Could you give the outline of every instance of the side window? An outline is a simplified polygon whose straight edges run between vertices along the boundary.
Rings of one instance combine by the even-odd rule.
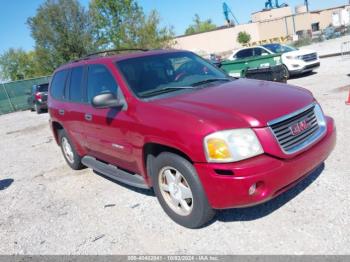
[[[254,48],[254,56],[262,56],[269,55],[269,53],[265,50],[262,48]]]
[[[253,55],[253,49],[245,49],[240,51],[236,54],[236,58],[240,59],[249,58],[247,57],[252,57]]]
[[[50,88],[50,92],[53,98],[58,99],[63,99],[64,97],[64,91],[67,75],[68,71],[67,70],[63,70],[58,72],[54,75]]]
[[[88,102],[91,102],[92,98],[97,95],[108,92],[112,92],[116,94],[117,94],[118,88],[118,87],[114,79],[114,78],[107,68],[103,65],[90,65],[88,69],[88,77],[87,92]]]
[[[82,89],[82,85],[84,68],[82,67],[76,67],[71,70],[70,84],[69,87],[69,97],[70,101],[75,102],[82,102],[83,100]]]

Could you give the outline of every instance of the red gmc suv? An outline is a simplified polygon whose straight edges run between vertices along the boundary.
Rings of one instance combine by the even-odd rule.
[[[106,56],[107,52],[93,55],[67,64],[57,69],[50,83],[48,105],[51,118],[50,123],[53,133],[70,168],[79,169],[86,166],[106,176],[132,186],[153,189],[164,211],[177,223],[190,228],[200,227],[213,218],[216,209],[251,206],[270,200],[293,186],[322,164],[334,147],[336,139],[335,125],[332,118],[325,116],[320,106],[310,92],[302,88],[271,82],[232,78],[205,60],[188,51],[168,50],[139,51]]]

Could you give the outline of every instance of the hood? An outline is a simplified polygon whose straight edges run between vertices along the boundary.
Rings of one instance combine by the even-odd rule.
[[[238,79],[231,82],[192,91],[188,93],[152,101],[160,106],[169,108],[191,114],[200,120],[208,122],[223,129],[228,128],[263,127],[267,126],[267,122],[298,110],[312,103],[314,99],[311,93],[305,89],[284,84],[272,82],[243,79]]]
[[[283,56],[300,56],[304,55],[313,54],[317,52],[315,51],[305,49],[301,49],[299,50],[288,52],[283,54]]]

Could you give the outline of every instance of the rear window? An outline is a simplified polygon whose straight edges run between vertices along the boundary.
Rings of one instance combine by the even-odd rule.
[[[48,84],[42,84],[37,86],[37,91],[40,92],[47,92],[48,90]]]
[[[67,70],[64,70],[60,71],[55,74],[51,83],[50,90],[50,92],[53,98],[58,99],[63,99],[64,97],[64,92],[67,75],[68,71]]]
[[[236,58],[238,59],[242,59],[250,57],[254,56],[253,55],[253,49],[245,49],[240,51],[236,54]]]

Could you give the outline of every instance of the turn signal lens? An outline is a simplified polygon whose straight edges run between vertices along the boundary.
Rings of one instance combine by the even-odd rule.
[[[209,138],[207,141],[208,157],[209,155],[210,159],[222,160],[231,159],[231,154],[229,150],[229,148],[225,141],[222,139],[213,138]]]

